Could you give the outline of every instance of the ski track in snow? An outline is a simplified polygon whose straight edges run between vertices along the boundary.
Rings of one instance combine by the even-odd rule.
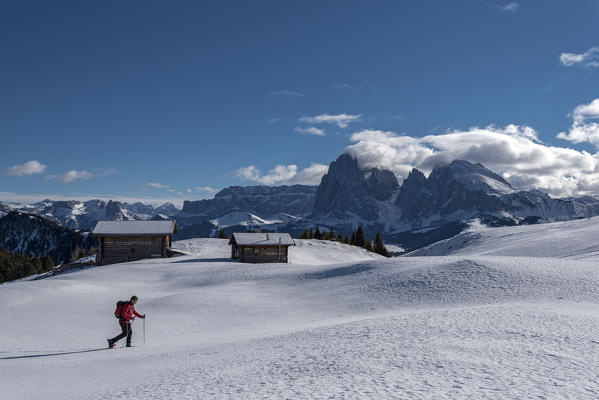
[[[386,259],[340,243],[301,240],[290,251],[291,264],[243,264],[230,262],[227,241],[215,239],[192,239],[174,244],[189,255],[165,260],[151,260],[93,268],[38,281],[23,281],[0,285],[0,320],[5,321],[0,330],[0,399],[264,399],[329,398],[500,399],[527,398],[599,399],[599,380],[595,379],[599,360],[599,271],[594,241],[599,235],[599,217],[585,220],[535,226],[491,229],[479,227],[423,250],[424,255]],[[133,323],[135,348],[104,350],[105,338],[115,335],[119,328],[112,314],[115,301],[135,293],[141,298],[137,310],[147,314],[147,344],[143,347],[142,322]]]

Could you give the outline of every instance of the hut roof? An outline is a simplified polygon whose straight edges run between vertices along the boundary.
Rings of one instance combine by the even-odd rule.
[[[233,233],[231,238],[229,244],[235,244],[245,246],[256,246],[295,245],[295,243],[289,233]]]
[[[165,221],[98,221],[91,233],[93,235],[105,236],[114,235],[169,235],[177,233],[176,221],[172,220]]]

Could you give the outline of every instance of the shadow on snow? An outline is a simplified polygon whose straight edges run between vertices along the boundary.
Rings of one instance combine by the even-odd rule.
[[[16,356],[4,357],[0,357],[0,360],[24,359],[33,358],[47,357],[64,355],[77,354],[83,353],[94,352],[104,350],[109,350],[105,347],[103,348],[90,349],[75,351],[62,352],[43,354],[28,355]]]

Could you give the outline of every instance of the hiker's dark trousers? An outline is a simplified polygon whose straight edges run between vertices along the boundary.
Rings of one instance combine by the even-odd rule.
[[[121,322],[119,322],[120,326],[122,330],[122,333],[115,337],[109,340],[113,343],[115,343],[121,339],[125,337],[127,337],[127,345],[130,345],[131,343],[132,332],[131,327],[131,323]]]

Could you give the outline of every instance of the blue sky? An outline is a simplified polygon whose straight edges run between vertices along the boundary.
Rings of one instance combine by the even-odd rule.
[[[477,1],[303,2],[163,2],[149,1],[79,2],[3,2],[0,14],[0,147],[0,196],[5,199],[110,197],[126,199],[193,199],[212,196],[213,190],[236,184],[316,183],[328,164],[344,151],[353,152],[364,166],[389,167],[400,177],[413,166],[427,170],[436,159],[458,156],[485,163],[523,188],[537,187],[557,195],[599,192],[599,174],[595,101],[599,96],[599,3],[595,1]],[[502,157],[481,146],[496,142]],[[568,160],[556,164],[550,157]]]

